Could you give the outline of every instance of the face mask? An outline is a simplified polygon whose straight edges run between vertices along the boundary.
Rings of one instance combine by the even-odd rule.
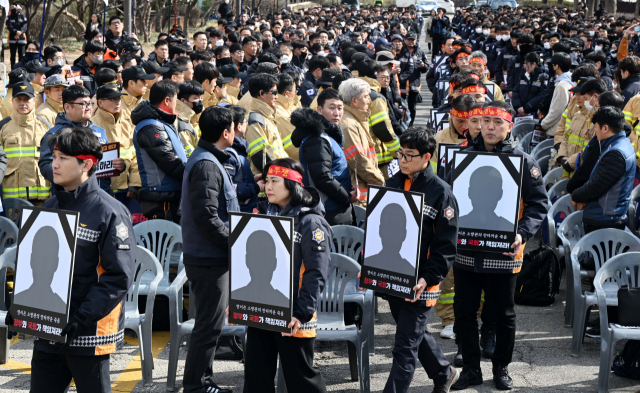
[[[225,4],[228,4],[229,2],[229,0],[225,0]]]
[[[103,63],[103,56],[94,56],[93,58],[93,62],[95,65],[99,65]]]
[[[590,100],[589,101],[585,101],[584,106],[585,104],[585,108],[589,111],[592,111],[594,109],[594,105],[591,105]]]
[[[551,46],[549,42],[545,42],[544,44],[544,48],[548,50],[549,49],[551,49]]]
[[[54,66],[58,66],[61,67],[65,65],[65,64],[64,60],[56,60],[58,61],[53,61],[52,65]]]
[[[618,88],[618,84],[616,83],[612,83],[613,88],[614,90]]]
[[[30,60],[35,60],[39,59],[39,54],[38,52],[32,53],[26,52],[24,58],[25,62],[32,61]]]
[[[505,42],[510,40],[510,35],[503,35],[502,38],[503,42],[504,40]]]
[[[306,59],[306,58],[308,54],[308,52],[301,52],[300,56],[298,56],[302,59]]]
[[[203,110],[203,101],[201,100],[197,100],[199,101],[192,102],[192,110],[197,114],[201,113]]]
[[[291,58],[287,55],[283,55],[281,59],[282,64],[288,64],[291,60]]]
[[[333,46],[334,45],[334,41],[332,40],[328,40],[328,42],[327,42],[329,46]]]
[[[216,40],[215,45],[217,47],[223,46],[224,44],[224,40],[220,39],[221,40]]]
[[[570,55],[570,56],[572,60],[573,61],[577,61],[578,57],[578,56],[577,52],[572,52]]]
[[[596,51],[602,51],[603,47],[602,45],[596,45],[595,48]]]
[[[310,33],[314,33],[316,30],[316,28],[314,27],[310,27],[309,30]]]
[[[592,36],[596,35],[595,34],[595,31],[589,31],[589,35]]]
[[[557,29],[550,29],[550,32],[553,33],[557,32]]]
[[[480,34],[481,32],[482,34],[482,28],[477,28],[475,29],[476,33]]]
[[[490,34],[490,30],[483,30],[483,34],[486,36],[489,36]]]
[[[340,24],[343,28],[345,26],[345,22],[340,22]]]

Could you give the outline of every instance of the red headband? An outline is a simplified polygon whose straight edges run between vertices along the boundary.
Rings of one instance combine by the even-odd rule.
[[[479,76],[475,74],[469,74],[470,77],[478,81],[480,80],[480,76]]]
[[[487,63],[486,62],[484,59],[477,57],[472,57],[474,58],[470,59],[470,63],[482,63],[485,67]]]
[[[300,173],[292,169],[287,168],[280,166],[274,165],[270,165],[267,175],[270,175],[280,177],[291,180],[303,185],[302,176]]]
[[[468,86],[462,90],[462,94],[475,93],[479,93],[484,94],[486,93],[486,89],[483,87],[475,85],[470,85],[472,86]]]
[[[451,110],[451,115],[462,119],[468,119],[469,117],[469,112],[465,111],[459,111],[453,108]]]
[[[452,48],[455,49],[460,49],[461,47],[462,46],[458,44],[456,45],[452,45]]]
[[[463,53],[459,53],[456,57],[456,61],[457,60],[462,57],[470,57],[470,54],[462,52]]]
[[[482,107],[477,107],[468,112],[469,116],[469,117],[478,116],[483,116],[483,114],[484,112]]]
[[[95,156],[91,155],[78,155],[74,157],[81,160],[86,160],[88,159],[92,161],[93,165],[97,165],[98,160],[97,159]],[[55,149],[53,150],[59,150],[57,146],[53,148]]]
[[[511,114],[508,112],[502,109],[493,107],[489,107],[484,109],[483,113],[483,117],[488,117],[486,116],[494,117],[498,117],[503,119],[511,123],[513,119]]]

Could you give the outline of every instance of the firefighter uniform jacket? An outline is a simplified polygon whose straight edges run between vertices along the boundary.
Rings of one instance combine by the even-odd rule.
[[[124,120],[131,122],[131,113],[138,105],[143,99],[142,97],[134,97],[128,94],[126,90],[123,89],[123,93],[121,101],[121,115]],[[135,127],[132,122],[132,127]]]
[[[44,122],[49,128],[53,128],[58,114],[59,113],[64,111],[63,104],[62,102],[58,102],[49,97],[47,97],[43,103],[37,108],[35,112],[36,116],[39,120]]]
[[[128,190],[133,187],[137,188],[141,186],[141,180],[139,172],[136,154],[132,139],[134,130],[128,121],[123,123],[121,113],[114,115],[108,112],[98,108],[93,116],[91,120],[95,125],[105,130],[109,142],[120,142],[120,156],[124,161],[126,166],[125,171],[118,176],[111,178],[111,188],[114,192]]]
[[[590,119],[593,114],[585,108],[587,107],[575,105],[576,110],[570,115],[566,117],[565,124],[565,128],[564,132],[559,134],[561,142],[557,157],[567,157],[571,166],[575,171],[575,164],[579,153],[583,152],[586,147],[593,136],[595,131],[591,125]],[[566,170],[562,172],[564,178],[568,178],[570,174]]]
[[[354,188],[357,186],[360,193],[360,197],[357,204],[366,208],[369,184],[380,186],[384,184],[385,178],[379,169],[375,153],[375,144],[369,132],[369,118],[370,112],[365,112],[352,107],[348,105],[344,105],[344,114],[340,124],[344,134],[344,152],[350,171],[352,184]]]
[[[279,158],[287,158],[288,156],[284,149],[282,140],[280,136],[275,118],[275,109],[259,99],[252,99],[250,102],[250,110],[247,129],[245,133],[245,139],[249,142],[248,153],[251,164],[252,172],[256,174],[262,173],[263,168],[263,164]],[[263,160],[263,154],[267,155]]]
[[[333,235],[331,227],[324,218],[325,212],[318,193],[314,188],[304,187],[313,196],[313,200],[308,206],[300,205],[293,206],[289,204],[281,210],[277,205],[270,204],[266,201],[260,202],[258,206],[259,213],[265,214],[294,217],[294,241],[293,290],[293,316],[299,320],[302,326],[293,337],[310,338],[316,337],[317,321],[317,306],[319,297],[323,290],[331,257],[330,254]]]
[[[399,142],[399,138],[395,135],[389,114],[389,109],[387,103],[387,99],[380,93],[381,87],[377,80],[367,77],[362,77],[371,87],[370,97],[371,101],[369,105],[370,114],[369,121],[369,128],[371,136],[374,141],[377,161],[380,167],[387,164],[396,158],[396,153],[400,146]],[[387,170],[384,167],[383,172]]]
[[[7,88],[7,92],[4,98],[0,104],[0,115],[2,119],[6,118],[10,116],[13,110],[12,99],[12,88]]]
[[[27,27],[27,18],[21,13],[15,10],[9,14],[6,21],[6,25],[9,32],[8,44],[20,44],[25,45],[27,39],[26,35]],[[21,33],[18,39],[14,38],[17,33]]]
[[[275,106],[275,119],[277,123],[278,131],[282,140],[284,149],[288,156],[299,162],[299,157],[298,148],[294,146],[291,140],[291,136],[295,128],[290,121],[292,112],[296,109],[295,105],[295,100],[287,98],[284,94],[279,94]]]
[[[513,136],[509,134],[508,138],[494,146],[493,154],[499,154],[506,153],[522,155],[524,159],[521,192],[521,197],[519,219],[517,225],[517,232],[522,238],[522,245],[518,254],[514,257],[506,256],[501,253],[482,252],[458,249],[455,261],[455,266],[461,269],[481,273],[517,274],[521,270],[526,242],[537,232],[548,211],[548,196],[543,182],[542,173],[538,164],[532,157],[518,148]],[[472,146],[464,150],[486,152],[485,143],[480,133],[473,142]],[[451,178],[449,173],[447,179]]]
[[[425,73],[429,70],[427,57],[422,50],[416,47],[414,49],[412,53],[404,46],[398,57],[400,63],[401,71],[399,75],[401,93],[407,93],[411,92],[420,93],[421,81],[420,83],[421,74]],[[420,67],[421,61],[426,66]]]
[[[638,120],[640,117],[640,95],[636,95],[629,100],[625,106],[623,112],[625,116],[625,121],[632,127],[632,131],[629,138],[636,154],[636,165],[640,167],[640,123]]]
[[[35,111],[23,116],[14,110],[9,118],[3,120],[0,130],[0,143],[7,155],[7,169],[2,184],[4,198],[19,198],[33,200],[45,200],[49,198],[50,192],[50,184],[41,174],[38,165],[40,154],[40,142],[49,129],[44,123],[36,119]]]
[[[124,334],[124,299],[129,288],[132,284],[135,270],[136,242],[130,213],[123,205],[100,188],[94,175],[72,192],[67,192],[59,186],[54,186],[54,194],[43,206],[47,208],[75,211],[80,212],[80,217],[70,300],[69,311],[70,318],[79,321],[78,335],[67,349],[61,352],[62,344],[43,340],[36,340],[35,349],[43,352],[85,356],[95,356],[113,353],[123,346]]]
[[[198,139],[200,132],[198,121],[199,117],[190,107],[178,99],[177,102],[175,112],[178,115],[174,124],[174,126],[177,130],[188,157],[189,157],[197,145]]]
[[[518,50],[511,45],[511,42],[507,42],[504,47],[498,50],[497,55],[497,62],[494,71],[496,83],[501,84],[502,82],[507,83],[507,76],[503,74],[508,70],[509,64],[512,58],[516,57],[519,53]],[[508,91],[509,89],[505,90]]]
[[[458,231],[458,216],[459,212],[457,202],[448,184],[435,175],[429,162],[429,167],[409,178],[399,171],[385,183],[386,187],[416,192],[424,194],[424,205],[422,209],[422,217],[423,221],[421,239],[421,245],[418,278],[423,278],[427,284],[427,288],[419,299],[426,300],[428,307],[435,306],[436,302],[440,295],[440,285],[454,262],[456,254]]]
[[[209,107],[209,106],[213,106],[217,104],[217,100],[214,94],[211,94],[205,91],[204,95],[203,96],[203,109],[205,109]],[[150,90],[151,89],[147,90],[150,91]],[[144,98],[147,99],[149,98]]]
[[[239,99],[244,96],[241,94],[240,88],[233,86],[229,84],[226,84],[227,94],[232,97],[236,98],[238,101]],[[248,94],[246,94],[250,97],[252,95]],[[234,104],[238,106],[238,103]]]
[[[232,95],[227,94],[227,96],[223,97],[213,105],[218,105],[224,103],[226,103],[230,105],[237,105],[240,103],[239,102],[238,98],[237,98]],[[214,97],[211,101],[210,99],[210,105],[213,101],[214,103],[215,98]],[[247,95],[250,97],[250,94]]]

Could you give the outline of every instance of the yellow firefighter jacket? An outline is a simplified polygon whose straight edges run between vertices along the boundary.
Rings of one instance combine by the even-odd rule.
[[[51,129],[55,124],[56,119],[59,112],[63,112],[64,110],[62,102],[55,101],[49,97],[47,97],[44,103],[43,103],[36,109],[35,113],[36,117],[40,120],[45,120],[45,124]]]
[[[291,115],[294,110],[297,109],[294,105],[294,100],[287,98],[284,94],[279,94],[275,106],[275,117],[279,133],[282,140],[284,149],[289,157],[299,160],[299,149],[292,145],[291,136],[295,128],[291,123]]]
[[[279,158],[286,158],[288,156],[284,149],[282,140],[280,136],[275,118],[275,109],[259,99],[252,99],[248,119],[248,125],[245,134],[245,138],[248,143],[248,156],[251,162],[251,169],[254,174],[262,173],[262,162],[267,162]],[[254,159],[259,159],[259,167],[254,163]],[[267,158],[262,158],[265,153]],[[259,154],[258,156],[254,158],[255,154]]]

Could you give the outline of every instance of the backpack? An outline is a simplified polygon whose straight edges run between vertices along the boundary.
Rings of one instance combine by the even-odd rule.
[[[561,275],[561,270],[559,260],[552,248],[545,246],[535,250],[524,256],[522,268],[516,280],[516,284],[515,303],[520,305],[541,306],[548,306],[554,303],[555,297],[559,290]]]
[[[612,369],[615,374],[621,377],[628,378],[636,380],[640,380],[640,341],[634,340],[630,340],[626,342],[622,352],[616,355],[613,362]]]

